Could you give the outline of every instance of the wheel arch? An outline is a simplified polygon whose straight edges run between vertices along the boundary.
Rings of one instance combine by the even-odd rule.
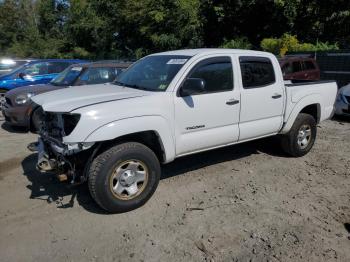
[[[287,118],[283,127],[280,133],[284,134],[288,133],[295,121],[297,117],[300,113],[305,113],[310,115],[315,119],[316,123],[319,123],[321,119],[322,109],[321,100],[322,102],[322,97],[319,95],[315,94],[311,96],[307,96],[302,99],[296,104],[291,112]]]
[[[146,130],[148,131],[144,131],[132,133],[120,136],[110,140],[100,142],[100,145],[99,152],[103,151],[111,147],[124,142],[135,142],[140,143],[148,147],[155,153],[159,160],[159,161],[164,163],[166,160],[166,155],[163,143],[159,135],[156,131],[152,130]]]
[[[167,121],[163,118],[159,116],[144,116],[138,117],[124,119],[112,122],[98,128],[90,134],[87,137],[84,142],[100,142],[102,147],[102,148],[111,145],[115,145],[116,143],[127,142],[139,142],[149,147],[154,151],[161,162],[166,163],[172,161],[175,157],[175,143]]]
[[[316,104],[311,104],[307,106],[306,106],[298,113],[303,113],[311,115],[315,120],[317,124],[318,123],[320,122],[321,114],[321,107],[319,103],[314,103]]]

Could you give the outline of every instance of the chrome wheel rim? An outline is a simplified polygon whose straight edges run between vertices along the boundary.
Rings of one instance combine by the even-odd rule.
[[[305,149],[309,144],[311,140],[312,131],[311,130],[311,126],[309,125],[302,125],[298,132],[298,136],[297,141],[298,145],[301,149]]]
[[[111,177],[110,182],[110,187],[113,194],[116,198],[123,200],[129,200],[134,198],[141,194],[145,188],[147,184],[148,180],[148,170],[146,166],[142,161],[138,160],[127,160],[117,165],[114,170]]]

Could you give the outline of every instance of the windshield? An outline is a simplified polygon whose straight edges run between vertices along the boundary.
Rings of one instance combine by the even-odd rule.
[[[67,86],[73,84],[80,74],[82,72],[83,68],[79,66],[72,66],[74,67],[69,67],[67,68],[58,75],[50,82],[52,85],[61,86]]]
[[[165,91],[172,80],[185,63],[189,60],[190,56],[163,55],[156,55],[143,58],[133,65],[127,70],[117,78],[115,84],[123,86],[146,90],[153,91]]]

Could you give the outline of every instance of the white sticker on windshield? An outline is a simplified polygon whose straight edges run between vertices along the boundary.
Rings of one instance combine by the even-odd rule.
[[[176,64],[181,65],[187,62],[188,59],[171,59],[166,63],[169,64]]]
[[[81,71],[82,69],[82,67],[72,67],[72,69],[70,70],[77,71]]]

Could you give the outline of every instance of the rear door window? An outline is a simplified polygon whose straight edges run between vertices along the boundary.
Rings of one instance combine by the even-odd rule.
[[[311,61],[304,61],[305,70],[315,70],[316,69],[314,63]]]
[[[294,73],[298,72],[303,71],[301,62],[300,61],[296,61],[292,63],[293,70],[293,74]]]
[[[257,88],[266,86],[274,84],[276,80],[275,75],[274,69],[271,61],[269,58],[259,57],[240,57],[240,64],[242,77],[243,89]]]
[[[285,74],[291,74],[293,71],[292,67],[290,63],[285,64],[282,68],[282,72]]]

